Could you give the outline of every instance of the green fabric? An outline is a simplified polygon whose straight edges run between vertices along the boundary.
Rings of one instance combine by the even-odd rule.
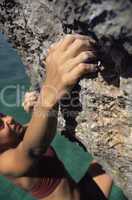
[[[9,181],[9,180],[2,176],[0,176],[0,199],[3,200],[37,200],[33,197],[31,197],[28,193],[21,189],[17,187]]]
[[[53,141],[51,145],[55,151],[59,160],[62,162],[69,175],[74,181],[78,183],[85,175],[93,159],[91,155],[86,151],[76,142],[72,142],[66,137],[59,134],[57,134]],[[113,184],[109,198],[109,200],[127,200],[123,192],[120,188]]]
[[[84,151],[83,147],[82,147],[76,142],[72,142],[66,137],[62,135],[58,134],[57,134],[53,141],[51,145],[55,151],[59,160],[62,162],[67,172],[72,179],[77,183],[84,177],[89,167],[91,162],[93,159],[91,155],[86,151]]]
[[[33,197],[32,197],[27,193],[21,189],[20,189],[14,185],[8,180],[2,176],[0,176],[0,199],[5,200],[37,200]],[[124,195],[121,189],[115,185],[113,184],[111,192],[108,200],[127,200],[127,199]]]
[[[125,196],[122,190],[117,186],[113,183],[110,195],[108,200],[128,200]]]

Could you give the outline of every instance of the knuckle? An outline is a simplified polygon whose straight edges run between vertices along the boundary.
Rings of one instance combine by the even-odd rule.
[[[95,52],[91,51],[87,51],[86,53],[85,51],[83,57],[84,55],[84,59],[87,58],[85,59],[92,58],[96,58],[97,57]]]
[[[95,41],[97,40],[95,40],[91,37],[89,37],[89,41],[94,44],[98,43]]]
[[[87,57],[88,59],[93,57],[93,53],[89,51],[88,53],[87,51]]]
[[[66,39],[70,40],[74,40],[75,38],[75,36],[70,34],[69,33],[66,37]]]
[[[86,36],[88,41],[94,43],[96,43],[95,39],[92,39],[94,38],[90,36]]]
[[[67,34],[65,38],[67,39],[71,39],[72,37],[72,35],[68,34]]]
[[[86,68],[86,64],[82,63],[81,64],[80,62],[79,67],[83,69]]]
[[[88,52],[83,52],[81,56],[82,56],[83,59],[87,59],[89,55]]]
[[[62,80],[61,78],[62,82],[62,83],[64,86],[67,85],[68,80],[67,77],[68,76],[62,76]]]
[[[87,35],[87,40],[90,41],[92,41],[92,37],[88,36]]]
[[[80,39],[76,39],[77,46],[78,45],[80,46],[84,44],[84,41]]]
[[[89,56],[93,57],[94,55],[95,57],[95,53],[93,51],[89,51]]]
[[[87,46],[92,48],[92,44],[89,39],[88,41],[87,39],[86,44]]]

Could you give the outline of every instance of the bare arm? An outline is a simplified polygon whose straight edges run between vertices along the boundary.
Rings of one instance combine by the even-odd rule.
[[[4,168],[0,167],[0,172],[4,174],[11,174],[15,176],[20,176],[26,172],[33,164],[35,160],[34,156],[32,156],[32,152],[39,149],[45,151],[50,144],[55,135],[56,129],[57,120],[58,102],[66,93],[70,91],[80,77],[85,74],[91,72],[95,71],[96,64],[89,64],[84,62],[90,59],[94,59],[95,57],[93,49],[95,42],[87,37],[83,36],[67,36],[64,40],[52,47],[46,60],[47,67],[46,68],[46,79],[42,88],[40,96],[35,109],[33,113],[32,118],[23,140],[19,146],[16,149],[5,152],[1,158],[0,163],[3,162],[3,167]],[[4,155],[5,157],[5,161],[8,160],[8,167],[4,161]],[[55,109],[56,115],[51,112]]]
[[[82,75],[86,73],[94,71],[96,65],[92,64],[88,64],[84,63],[87,59],[91,59],[95,58],[95,54],[90,50],[94,47],[95,42],[87,37],[83,36],[68,36],[62,41],[58,43],[52,47],[46,60],[46,79],[43,86],[41,90],[40,97],[35,108],[32,119],[25,135],[23,142],[23,148],[29,157],[30,151],[37,149],[41,149],[45,151],[51,142],[55,135],[57,123],[58,101],[67,93],[68,93]]]

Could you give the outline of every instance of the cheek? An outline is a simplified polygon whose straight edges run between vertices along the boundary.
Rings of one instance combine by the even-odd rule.
[[[3,144],[8,144],[10,142],[10,138],[6,137],[0,137],[0,143]]]
[[[5,128],[4,130],[0,131],[0,140],[2,143],[6,143],[10,142],[11,138],[11,135],[9,130]]]
[[[4,137],[0,138],[0,152],[2,148],[2,151],[8,150],[12,145],[13,142],[11,138],[7,137]]]

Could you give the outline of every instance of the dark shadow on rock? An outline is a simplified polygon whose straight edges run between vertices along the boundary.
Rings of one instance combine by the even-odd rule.
[[[79,84],[77,83],[73,89],[72,90],[70,94],[65,96],[61,101],[60,104],[60,108],[65,121],[65,126],[63,132],[62,130],[62,134],[67,135],[67,134],[72,137],[73,136],[75,135],[75,131],[77,124],[77,123],[76,119],[80,111],[82,111],[82,105],[79,99],[79,94],[81,90],[81,88]]]
[[[120,40],[114,40],[114,38],[110,37],[109,39],[108,37],[106,38],[104,37],[100,39],[99,44],[99,59],[101,60],[102,64],[105,68],[105,69],[102,73],[104,80],[110,84],[112,83],[113,85],[113,81],[110,78],[111,76],[127,78],[132,77],[132,55],[129,54],[125,49],[123,45],[124,44],[124,40],[118,39]]]

